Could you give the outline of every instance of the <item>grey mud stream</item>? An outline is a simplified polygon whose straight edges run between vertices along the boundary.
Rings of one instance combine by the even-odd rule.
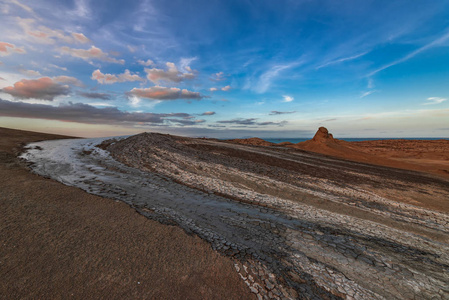
[[[299,174],[279,169],[276,174],[262,175],[245,167],[227,166],[221,161],[214,162],[193,158],[189,163],[201,166],[202,171],[213,165],[214,173],[209,176],[173,171],[163,165],[185,158],[183,152],[159,150],[167,156],[154,164],[165,171],[156,172],[135,168],[118,161],[106,150],[95,147],[106,139],[75,139],[69,140],[48,141],[30,144],[22,157],[30,162],[31,169],[38,174],[84,190],[90,193],[125,202],[147,217],[168,224],[177,225],[209,242],[212,248],[234,260],[236,270],[254,294],[261,299],[449,299],[449,216],[444,213],[394,200],[398,193],[409,191],[415,196],[449,197],[448,181],[430,181],[422,184],[408,183],[398,175],[384,176],[381,170],[362,169],[361,165],[303,153],[280,150],[275,147],[254,147],[228,144],[210,140],[183,140],[181,144],[244,151],[323,170],[325,175],[306,170]],[[333,168],[351,177],[366,178],[366,182],[342,184],[338,178],[325,177]],[[242,181],[224,180],[226,176],[243,178],[259,183],[256,187]],[[402,188],[395,191],[390,187],[376,187],[377,182],[386,181]],[[269,192],[260,187],[274,186],[286,194]],[[210,149],[211,155],[220,155],[217,151]]]

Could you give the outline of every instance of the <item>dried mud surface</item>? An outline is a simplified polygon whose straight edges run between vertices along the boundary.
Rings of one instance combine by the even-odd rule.
[[[242,278],[260,298],[308,298],[387,299],[447,299],[449,295],[449,181],[421,173],[347,161],[299,150],[280,147],[249,146],[210,140],[193,139],[154,134],[141,134],[115,143],[102,145],[118,160],[129,166],[155,174],[160,174],[177,182],[209,194],[220,202],[232,199],[234,205],[210,211],[214,207],[193,209],[202,219],[193,217],[191,230],[212,244],[215,249],[234,258]],[[258,269],[251,277],[243,270],[240,264]]]
[[[31,173],[22,162],[17,159],[17,154],[26,143],[68,137],[0,128],[0,299],[212,299],[251,299],[256,298],[241,280],[229,259],[213,251],[209,244],[197,237],[188,235],[178,227],[164,225],[146,218],[124,203],[86,193],[86,192]]]
[[[185,138],[152,133],[145,133],[124,139],[110,140],[77,140],[31,144],[25,158],[32,162],[34,172],[54,178],[68,185],[77,186],[91,193],[124,201],[149,218],[168,224],[176,225],[210,243],[212,248],[232,259],[235,269],[252,293],[261,299],[447,299],[449,295],[449,182],[445,179],[416,172],[359,163],[286,147],[240,145],[214,140]]]

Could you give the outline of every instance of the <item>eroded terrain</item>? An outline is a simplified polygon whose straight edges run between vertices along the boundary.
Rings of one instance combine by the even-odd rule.
[[[76,186],[95,194],[124,201],[146,216],[164,223],[176,224],[210,242],[213,248],[235,260],[235,267],[252,292],[260,298],[345,299],[447,299],[449,295],[449,181],[419,173],[346,161],[286,147],[262,147],[241,145],[212,140],[183,138],[166,135],[146,133],[120,140],[91,139],[50,141],[32,144],[24,157],[33,163],[32,168],[36,173],[53,178],[66,184]]]

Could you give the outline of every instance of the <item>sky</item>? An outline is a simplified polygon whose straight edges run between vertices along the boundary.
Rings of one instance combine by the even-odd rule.
[[[125,135],[149,131],[199,137],[236,138],[257,136],[264,138],[289,138],[312,137],[319,126],[325,126],[337,137],[449,137],[449,1],[291,0],[238,0],[179,1],[147,0],[126,1],[86,0],[0,0],[0,126],[20,129],[89,137]]]

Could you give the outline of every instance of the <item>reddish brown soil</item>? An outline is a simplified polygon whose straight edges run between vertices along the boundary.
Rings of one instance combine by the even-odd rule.
[[[177,227],[163,225],[145,218],[123,203],[91,195],[76,188],[66,186],[54,181],[31,174],[15,157],[23,144],[34,141],[63,138],[59,136],[0,128],[0,298],[9,299],[64,299],[68,298],[137,299],[243,299],[254,298],[235,271],[230,260],[217,254],[203,241],[196,237],[189,236]]]
[[[321,132],[321,127],[313,139],[293,145],[289,145],[288,147],[314,152],[354,161],[384,166],[402,169],[411,170],[435,174],[449,179],[449,140],[438,140],[434,141],[424,140],[383,140],[356,142],[348,142],[336,139],[329,135],[326,128]]]
[[[276,144],[264,140],[256,137],[252,137],[254,138],[242,139],[237,139],[229,140],[227,141],[233,143],[238,144],[248,145],[261,146],[272,146]]]

